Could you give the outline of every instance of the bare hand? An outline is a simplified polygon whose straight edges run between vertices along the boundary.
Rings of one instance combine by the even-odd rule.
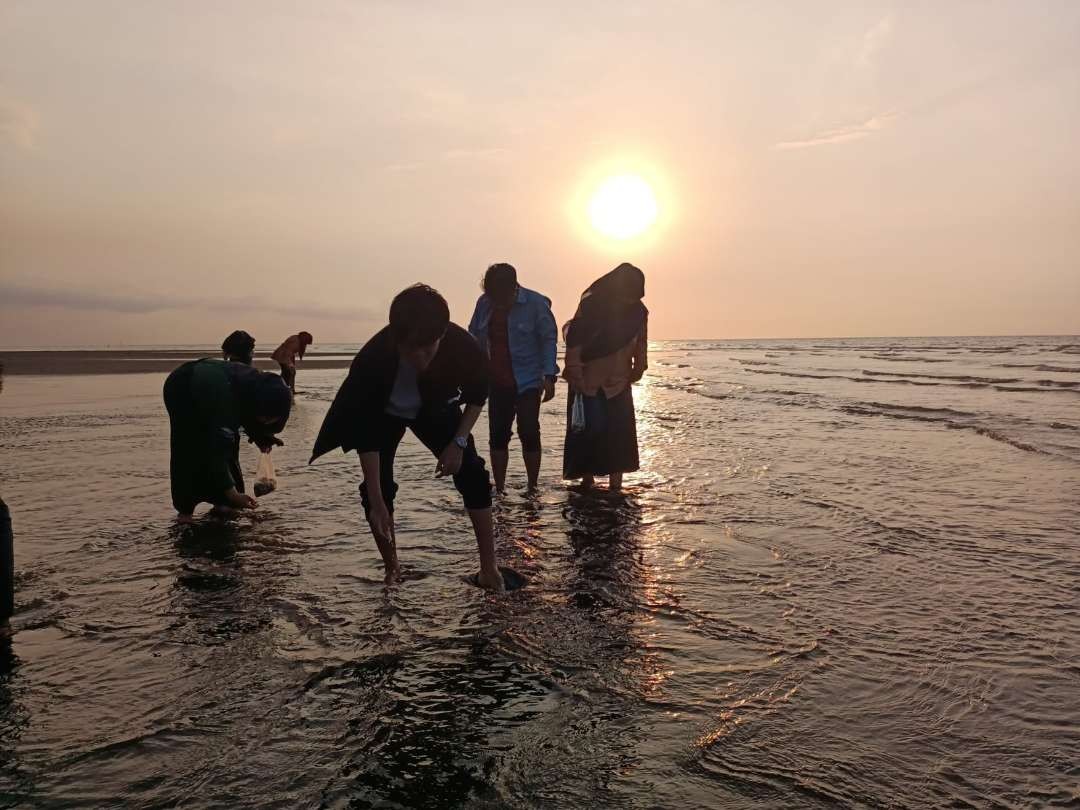
[[[438,460],[436,471],[438,477],[452,476],[458,473],[461,467],[463,458],[463,450],[456,443],[451,442],[443,451]]]
[[[385,502],[381,500],[372,504],[369,511],[368,520],[373,532],[378,540],[392,543],[394,537],[393,520],[391,515]]]
[[[250,440],[264,453],[269,453],[276,446],[284,446],[284,442],[279,438],[275,436],[258,436]]]
[[[544,388],[542,402],[546,403],[554,398],[555,394],[555,387],[556,381],[554,377],[546,377],[544,381]]]
[[[255,509],[258,505],[257,500],[253,497],[244,493],[240,493],[235,488],[226,491],[226,498],[231,506],[237,509]]]

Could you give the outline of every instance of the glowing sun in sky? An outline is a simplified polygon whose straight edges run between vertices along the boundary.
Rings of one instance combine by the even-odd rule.
[[[636,174],[623,174],[607,178],[601,183],[593,194],[588,205],[588,214],[592,225],[599,233],[611,238],[623,240],[638,236],[650,228],[657,219],[658,208],[655,196],[649,184]]]

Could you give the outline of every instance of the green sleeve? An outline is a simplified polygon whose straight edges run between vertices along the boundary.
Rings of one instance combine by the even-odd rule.
[[[192,395],[201,418],[208,484],[222,493],[237,486],[230,471],[230,460],[235,452],[239,428],[231,386],[224,370],[224,364],[217,361],[203,361],[196,366],[192,378]]]

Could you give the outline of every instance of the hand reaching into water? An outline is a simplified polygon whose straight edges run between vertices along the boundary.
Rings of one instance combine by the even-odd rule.
[[[244,493],[240,493],[234,487],[226,492],[226,498],[232,507],[238,509],[255,509],[258,505],[257,500],[253,497]]]

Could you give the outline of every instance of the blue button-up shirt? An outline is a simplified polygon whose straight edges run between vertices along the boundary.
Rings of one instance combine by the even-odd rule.
[[[508,314],[507,322],[509,347],[516,386],[519,393],[541,387],[545,376],[557,376],[560,371],[557,362],[557,326],[552,312],[550,299],[534,291],[519,286],[517,297]],[[478,340],[485,351],[489,352],[488,334],[493,305],[486,293],[479,298],[469,325],[469,332]]]

